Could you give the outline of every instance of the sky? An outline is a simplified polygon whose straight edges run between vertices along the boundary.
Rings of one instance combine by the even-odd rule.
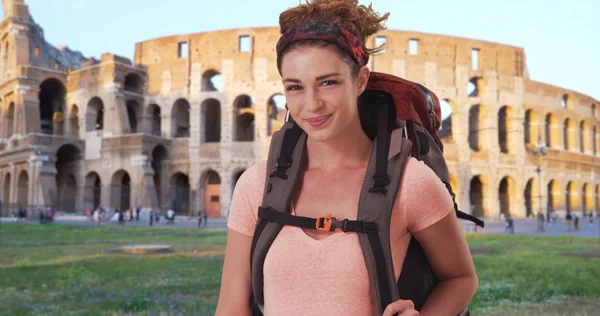
[[[600,0],[507,0],[501,1],[483,0],[374,0],[370,1],[358,0],[362,5],[372,3],[375,11],[391,13],[387,23],[388,29],[412,31],[472,38],[516,46],[525,48],[528,68],[531,79],[573,90],[600,100]],[[299,0],[267,0],[255,1],[231,0],[25,0],[35,21],[43,28],[46,40],[56,46],[64,44],[72,49],[79,50],[86,56],[99,58],[102,53],[108,52],[132,58],[136,42],[164,36],[243,27],[277,26],[280,12],[298,4]]]

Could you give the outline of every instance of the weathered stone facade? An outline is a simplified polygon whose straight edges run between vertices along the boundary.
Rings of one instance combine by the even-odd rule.
[[[57,49],[45,42],[41,28],[34,23],[23,0],[4,0],[5,13],[2,23],[0,98],[0,198],[6,208],[51,206],[60,211],[79,212],[96,206],[121,209],[140,205],[147,208],[173,208],[180,213],[194,214],[205,208],[211,216],[227,216],[233,188],[241,173],[255,162],[266,158],[271,132],[281,127],[283,111],[277,111],[274,100],[283,96],[283,88],[276,68],[274,47],[279,36],[278,28],[249,28],[164,37],[137,43],[133,61],[111,54],[103,54],[100,60],[88,59],[66,48]],[[425,85],[452,107],[452,115],[444,123],[441,131],[458,203],[461,209],[480,216],[497,217],[501,212],[523,217],[541,208],[589,212],[600,208],[600,149],[598,101],[582,94],[531,80],[527,71],[525,52],[520,48],[476,40],[412,32],[384,31],[371,39],[369,47],[387,41],[386,51],[372,58],[369,67],[374,71],[391,73]],[[547,146],[547,154],[541,158],[541,182],[536,170],[539,156],[532,153],[538,141]],[[222,78],[222,88],[217,91],[214,78]]]

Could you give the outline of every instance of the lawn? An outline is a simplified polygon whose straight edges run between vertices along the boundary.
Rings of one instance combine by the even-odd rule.
[[[101,226],[26,225],[2,224],[0,231],[0,315],[113,315],[132,314],[157,315],[162,312],[181,315],[214,315],[218,295],[226,232],[218,229],[168,228]],[[473,315],[592,315],[600,309],[600,242],[595,238],[506,236],[502,235],[468,235],[480,281],[480,287],[470,306]],[[171,254],[134,255],[111,252],[112,248],[132,244],[169,244],[177,250]]]

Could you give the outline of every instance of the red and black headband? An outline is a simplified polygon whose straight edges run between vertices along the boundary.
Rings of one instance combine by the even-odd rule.
[[[287,30],[281,37],[278,42],[276,47],[277,57],[277,63],[279,72],[281,75],[281,58],[286,49],[293,43],[304,40],[321,40],[336,45],[349,55],[360,67],[365,66],[369,60],[369,56],[365,51],[362,44],[353,34],[333,23],[326,21],[312,20],[297,25]]]

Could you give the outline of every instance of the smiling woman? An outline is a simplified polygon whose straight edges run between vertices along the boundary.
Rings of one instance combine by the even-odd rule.
[[[386,115],[381,119],[377,142],[371,139],[363,129],[359,107],[371,75],[367,64],[370,54],[383,48],[368,50],[365,45],[366,39],[382,29],[388,14],[381,16],[370,7],[360,6],[356,0],[315,0],[283,12],[280,17],[281,36],[276,47],[278,67],[291,120],[273,138],[268,160],[257,163],[245,171],[238,181],[231,202],[228,223],[229,229],[217,315],[295,315],[419,315],[456,315],[465,309],[477,287],[477,278],[467,244],[458,224],[450,195],[434,171],[424,163],[413,158],[400,162],[389,147],[390,166],[401,166],[394,169],[382,168],[383,177],[373,161],[388,155],[386,140],[392,139],[386,127]],[[409,244],[413,238],[421,245],[429,260],[437,282],[424,305],[408,299],[400,299],[399,289],[413,286],[400,277]],[[385,197],[366,212],[362,206],[379,191]],[[409,143],[394,138],[393,147],[405,155],[410,149]],[[382,224],[390,227],[389,233],[372,221],[383,213],[384,209],[390,212]],[[373,177],[374,185],[362,188],[367,176]],[[397,190],[387,194],[392,182]],[[384,205],[382,200],[391,201],[389,207]]]

